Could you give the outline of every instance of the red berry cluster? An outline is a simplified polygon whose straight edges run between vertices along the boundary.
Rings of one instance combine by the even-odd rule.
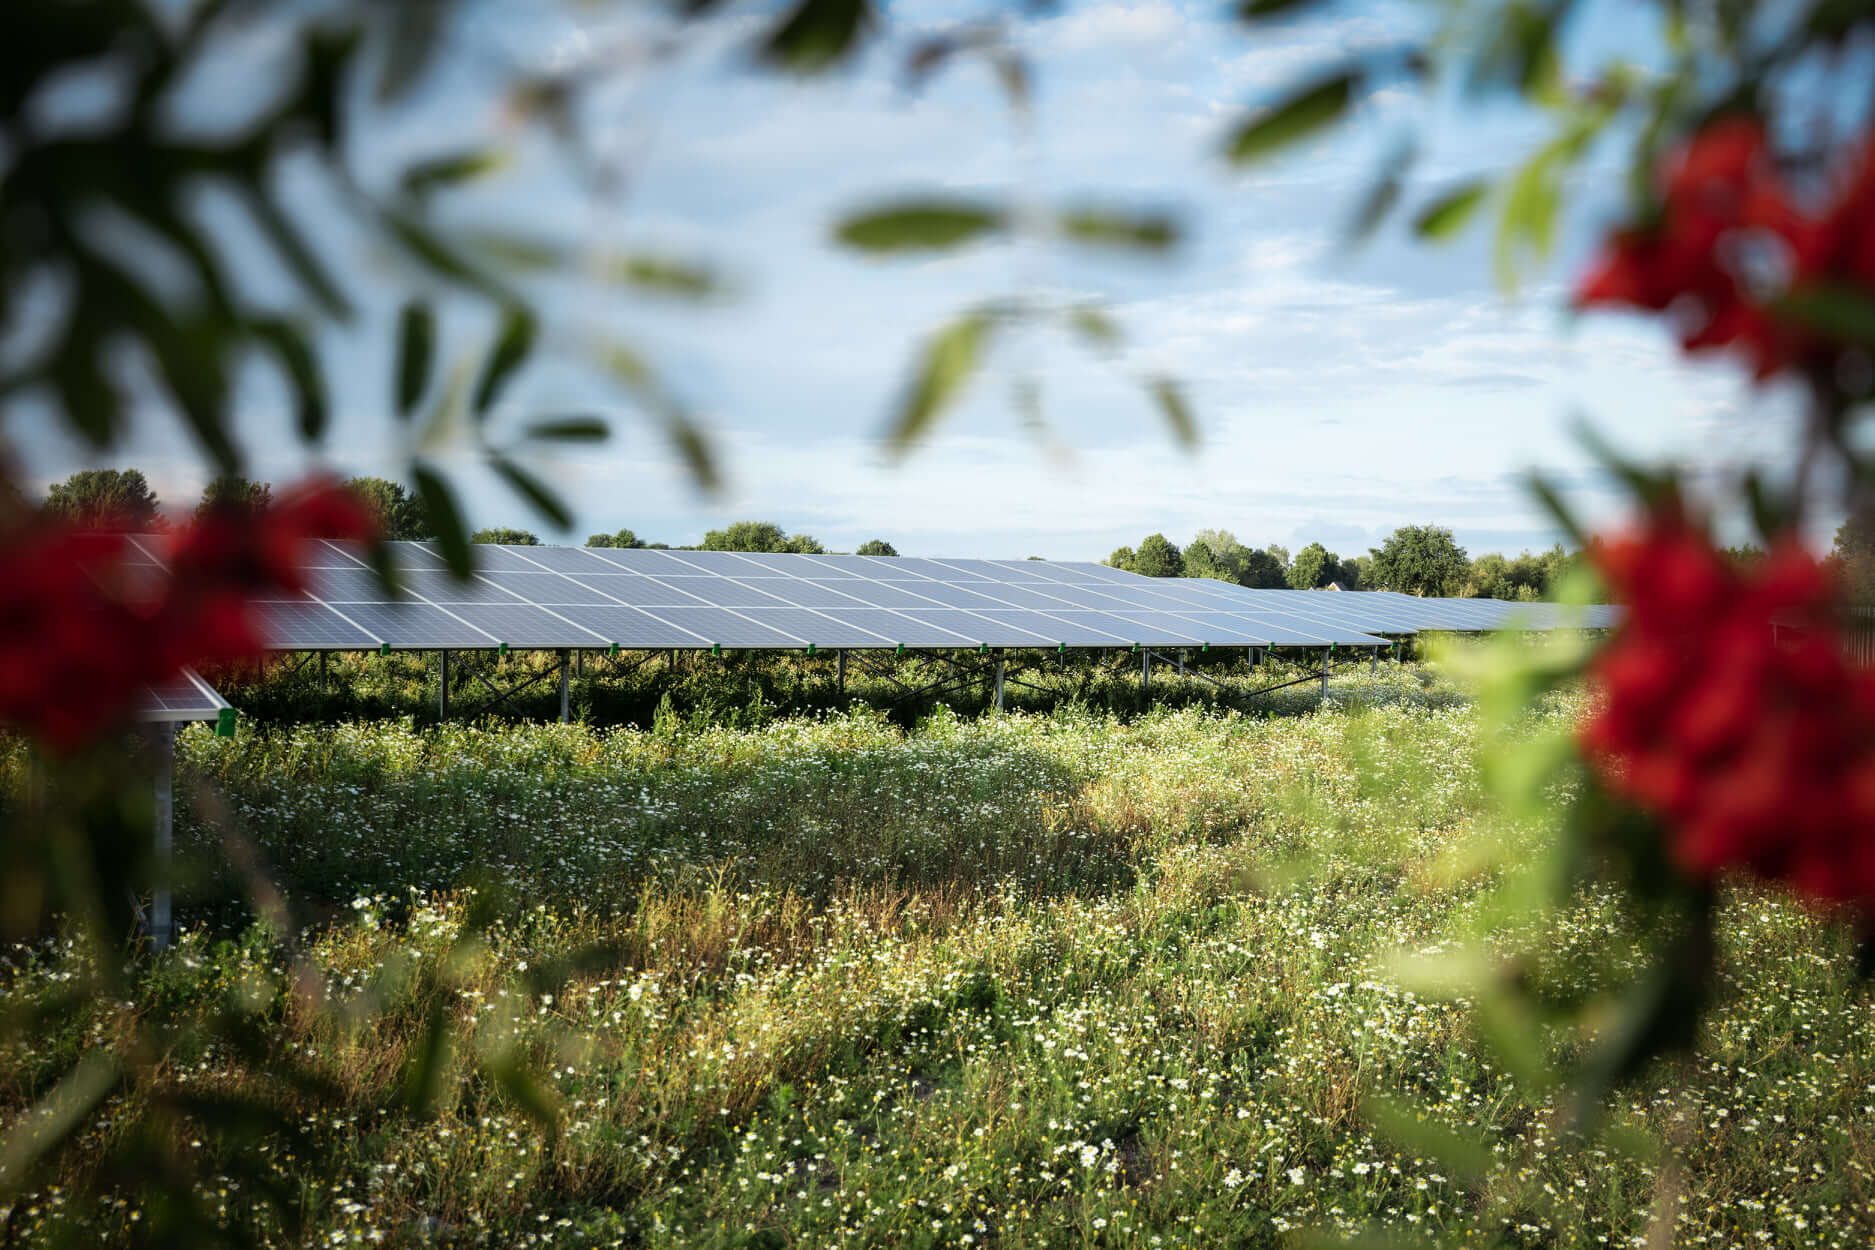
[[[1667,826],[1670,853],[1685,872],[1701,880],[1735,866],[1787,883],[1814,897],[1875,905],[1875,674],[1849,663],[1832,609],[1834,588],[1826,570],[1793,540],[1743,566],[1721,551],[1676,508],[1664,508],[1640,530],[1594,548],[1593,558],[1629,614],[1591,670],[1606,699],[1581,728],[1581,743],[1608,788],[1658,815]]]
[[[314,478],[270,505],[214,512],[165,537],[165,569],[135,562],[127,535],[40,521],[0,547],[0,721],[18,725],[55,750],[71,751],[127,718],[144,687],[170,679],[185,665],[255,658],[264,650],[264,632],[253,606],[258,598],[303,590],[299,555],[304,542],[319,537],[370,539],[376,532],[375,518],[354,495],[328,480]]]
[[[1778,310],[1777,301],[1834,284],[1875,288],[1875,147],[1867,150],[1820,212],[1805,212],[1777,170],[1760,120],[1735,115],[1715,122],[1696,135],[1663,170],[1655,219],[1615,233],[1605,253],[1595,262],[1575,293],[1578,305],[1623,304],[1675,316],[1686,351],[1732,349],[1742,354],[1759,379],[1828,359],[1841,345]]]

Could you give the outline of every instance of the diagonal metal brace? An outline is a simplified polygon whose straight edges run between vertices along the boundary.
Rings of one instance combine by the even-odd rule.
[[[464,718],[471,719],[491,711],[519,693],[543,681],[560,676],[560,666],[555,664],[542,672],[505,690],[498,687],[481,671],[472,668],[468,670],[496,696],[467,712]]]

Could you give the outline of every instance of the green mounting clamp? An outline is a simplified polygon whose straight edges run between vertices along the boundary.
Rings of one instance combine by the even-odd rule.
[[[905,651],[905,647],[903,643],[897,643],[895,649],[895,655],[903,655]]]
[[[1201,653],[1208,652],[1208,642],[1202,642],[1201,645]]]
[[[386,642],[381,643],[377,654],[386,657],[390,654],[390,644]]]
[[[1138,653],[1140,649],[1140,645],[1138,642],[1134,642],[1131,647],[1131,653]]]
[[[807,647],[807,655],[812,656],[816,654],[816,646],[814,643],[810,642]]]
[[[505,642],[500,642],[497,651],[498,656],[507,656],[509,653],[509,645]]]
[[[620,651],[620,647],[618,643],[614,642],[609,645],[608,655],[616,657]]]
[[[1065,655],[1066,648],[1064,643],[1058,643],[1057,651],[1058,655]]]
[[[721,643],[711,643],[711,656],[720,656],[722,653]]]
[[[237,714],[236,710],[232,707],[224,707],[219,709],[214,731],[214,737],[231,738],[235,737]]]
[[[989,650],[987,643],[980,643],[978,654],[987,654]]]

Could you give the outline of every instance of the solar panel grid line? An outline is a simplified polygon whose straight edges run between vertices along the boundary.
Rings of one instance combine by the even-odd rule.
[[[519,595],[513,591],[494,582],[485,574],[478,573],[474,575],[476,579],[511,597],[517,605],[528,606],[545,613],[571,626],[591,638],[600,645],[609,646],[613,640],[606,638],[547,606]],[[537,563],[531,560],[527,563]]]
[[[703,645],[714,645],[715,640],[706,638],[670,621],[643,607],[626,603],[602,589],[556,569],[551,569],[530,557],[522,557],[542,569],[555,573],[571,583],[603,596],[612,603],[645,614],[674,630],[689,635]],[[613,567],[619,567],[601,557],[597,557],[601,563]],[[620,640],[606,639],[608,646]],[[581,548],[587,552],[593,549]]]

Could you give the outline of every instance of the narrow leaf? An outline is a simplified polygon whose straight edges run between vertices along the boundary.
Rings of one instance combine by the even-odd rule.
[[[1085,342],[1096,349],[1104,352],[1113,350],[1121,344],[1122,336],[1117,325],[1100,309],[1086,304],[1067,311],[1066,318],[1068,326]]]
[[[866,212],[842,221],[835,229],[835,238],[844,245],[864,251],[877,252],[948,249],[1007,226],[1004,212],[992,206],[961,200],[913,200]]]
[[[797,73],[813,74],[829,67],[845,56],[871,21],[872,9],[867,0],[800,0],[763,43],[759,56],[769,63]]]
[[[550,441],[596,443],[605,441],[609,435],[609,425],[600,417],[568,417],[534,422],[527,427],[524,433],[527,438]]]
[[[507,310],[502,328],[475,390],[471,408],[479,415],[486,413],[514,373],[531,353],[536,333],[536,323],[531,311],[516,304]]]
[[[284,375],[297,396],[297,424],[302,438],[310,442],[322,437],[329,418],[329,409],[322,376],[308,340],[298,328],[284,321],[271,320],[258,323],[254,327],[257,334],[273,353]]]
[[[1250,21],[1283,15],[1304,7],[1318,3],[1318,0],[1242,0],[1237,10],[1240,19]]]
[[[326,312],[340,319],[349,317],[351,308],[334,281],[290,218],[263,190],[253,186],[245,197],[250,213],[277,253],[299,282],[320,304]]]
[[[516,1052],[511,1051],[496,1057],[489,1062],[488,1067],[498,1086],[539,1128],[550,1134],[557,1132],[560,1118],[560,1103],[557,1094],[541,1080],[540,1076],[524,1063]]]
[[[411,472],[419,500],[450,572],[460,580],[466,580],[474,572],[474,553],[468,541],[468,531],[451,487],[441,475],[420,461],[411,465]]]
[[[526,498],[535,511],[548,520],[555,528],[564,530],[572,524],[571,514],[559,496],[539,479],[505,456],[491,455],[488,462],[491,468],[519,494]]]
[[[1082,210],[1062,213],[1058,221],[1058,227],[1063,236],[1072,242],[1085,245],[1165,251],[1178,241],[1182,230],[1170,215],[1152,213],[1133,215]]]
[[[426,302],[412,300],[403,307],[399,322],[396,409],[399,418],[408,418],[427,388],[433,360],[435,336],[435,316],[433,308]]]
[[[712,491],[719,489],[722,480],[708,437],[685,413],[673,409],[667,415],[664,432],[674,448],[684,460],[696,484],[703,490]]]
[[[1232,163],[1241,165],[1262,159],[1334,123],[1349,107],[1359,77],[1353,72],[1344,70],[1294,92],[1279,103],[1261,111],[1238,127],[1227,144],[1227,156]]]
[[[501,168],[506,162],[506,156],[498,150],[475,149],[419,162],[406,169],[400,181],[405,194],[420,197],[434,190],[474,179]]]
[[[1423,209],[1414,220],[1414,230],[1420,237],[1436,240],[1449,238],[1464,228],[1484,199],[1488,186],[1483,180],[1473,180],[1447,191]]]
[[[1845,342],[1861,345],[1875,344],[1875,300],[1861,289],[1841,284],[1811,284],[1789,294],[1774,304],[1774,311],[1781,316]]]
[[[1176,441],[1187,450],[1195,449],[1200,441],[1197,424],[1177,383],[1168,378],[1160,377],[1149,381],[1149,389],[1154,400],[1159,407]]]
[[[969,313],[956,319],[933,336],[927,346],[908,397],[888,429],[886,439],[890,452],[900,456],[927,433],[941,414],[957,398],[975,370],[992,323],[983,313]]]
[[[720,279],[706,268],[684,262],[652,255],[627,255],[618,258],[610,268],[618,281],[662,294],[695,298],[717,294],[721,289]]]
[[[442,40],[441,22],[444,8],[443,0],[404,0],[396,6],[390,34],[386,42],[385,58],[377,86],[377,96],[381,103],[395,102],[421,78],[431,63]]]
[[[93,1049],[85,1053],[59,1083],[12,1127],[0,1144],[0,1195],[10,1196],[21,1191],[31,1180],[35,1163],[55,1151],[81,1129],[119,1081],[120,1067],[116,1057],[104,1049]]]

